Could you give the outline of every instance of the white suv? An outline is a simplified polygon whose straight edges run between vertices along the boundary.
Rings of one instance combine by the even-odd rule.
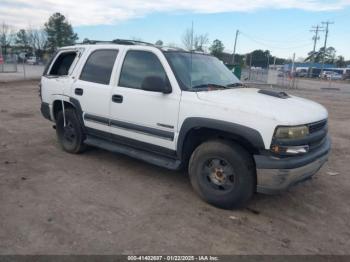
[[[106,43],[94,42],[62,48],[53,56],[42,77],[40,91],[42,100],[41,111],[44,117],[55,123],[58,139],[64,150],[71,153],[80,153],[88,145],[128,155],[159,166],[174,170],[187,169],[194,189],[205,201],[223,208],[231,208],[241,206],[249,200],[254,192],[273,193],[280,192],[299,182],[309,178],[318,171],[327,159],[330,149],[330,141],[327,134],[327,110],[317,103],[280,92],[250,88],[245,88],[223,63],[213,56],[169,48],[164,48],[141,42],[126,40],[116,40]]]

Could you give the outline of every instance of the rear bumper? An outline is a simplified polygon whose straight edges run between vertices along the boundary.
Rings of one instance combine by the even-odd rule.
[[[279,193],[298,183],[311,178],[322,166],[327,161],[330,152],[331,144],[330,140],[327,136],[327,138],[323,145],[314,152],[311,152],[302,156],[285,158],[277,158],[272,156],[256,155],[254,156],[257,170],[257,191],[261,193],[270,194],[274,194]]]

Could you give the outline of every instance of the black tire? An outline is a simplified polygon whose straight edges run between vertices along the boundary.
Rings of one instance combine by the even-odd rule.
[[[238,145],[229,141],[221,140],[212,140],[203,143],[197,147],[190,158],[189,167],[189,173],[192,186],[202,199],[211,204],[220,208],[229,209],[243,207],[255,192],[256,183],[254,165],[251,155],[244,149]]]
[[[67,152],[71,153],[78,154],[82,152],[86,149],[86,145],[83,143],[85,136],[82,128],[78,118],[74,109],[68,108],[65,111],[66,127],[64,127],[64,122],[63,113],[61,110],[58,114],[56,124],[56,133],[60,144],[63,149]]]

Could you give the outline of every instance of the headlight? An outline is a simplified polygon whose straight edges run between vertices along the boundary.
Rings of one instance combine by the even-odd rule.
[[[300,139],[305,137],[309,134],[309,130],[308,126],[297,126],[293,127],[277,127],[271,147],[272,152],[281,155],[294,155],[307,153],[309,150],[309,145],[305,144],[297,145],[294,144],[293,139]]]
[[[308,135],[309,133],[309,128],[306,126],[298,126],[296,127],[278,127],[275,132],[274,138],[279,139],[295,139],[302,138]]]

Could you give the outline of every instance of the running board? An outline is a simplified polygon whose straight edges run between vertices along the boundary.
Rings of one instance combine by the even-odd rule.
[[[114,153],[118,153],[126,155],[146,162],[162,167],[172,170],[179,170],[181,165],[181,161],[179,160],[169,158],[153,153],[148,152],[123,145],[119,144],[92,136],[87,136],[87,138],[84,142],[85,144],[103,149]]]

